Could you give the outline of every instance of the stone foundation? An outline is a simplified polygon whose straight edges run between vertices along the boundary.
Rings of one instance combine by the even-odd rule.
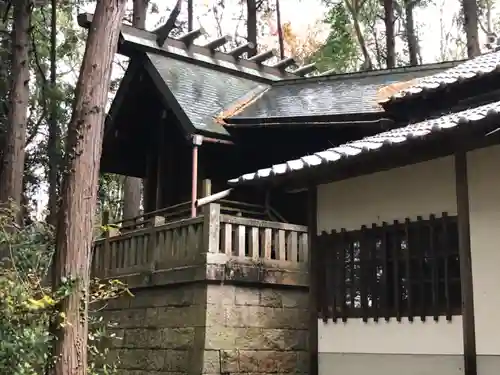
[[[265,373],[308,373],[308,367],[307,292],[303,290],[277,289],[276,287],[265,287],[257,288],[227,285],[207,285],[206,327],[203,364],[203,374]]]
[[[114,341],[112,353],[120,358],[119,374],[123,375],[210,374],[233,374],[308,373],[308,290],[302,287],[286,288],[280,285],[265,285],[253,286],[204,281],[149,287],[132,290],[135,296],[112,301],[103,312],[105,318],[118,324],[116,335],[124,339]]]

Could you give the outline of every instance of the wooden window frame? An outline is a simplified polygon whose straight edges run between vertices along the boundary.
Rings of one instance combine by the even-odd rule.
[[[372,319],[375,321],[394,318],[399,321],[404,317],[411,321],[418,317],[423,321],[431,317],[437,322],[441,316],[451,321],[453,315],[461,315],[461,294],[458,241],[457,217],[444,213],[439,217],[431,214],[427,220],[420,216],[413,220],[395,221],[391,224],[385,223],[381,225],[362,226],[360,230],[323,232],[318,238],[314,251],[318,251],[321,260],[316,277],[318,278],[317,313],[325,322],[331,319],[335,322],[339,319],[345,322],[350,318]]]

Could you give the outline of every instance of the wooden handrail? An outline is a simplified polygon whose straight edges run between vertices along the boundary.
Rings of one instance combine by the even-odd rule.
[[[109,230],[105,232],[105,237],[94,242],[93,270],[97,277],[113,277],[190,266],[202,261],[204,253],[219,254],[223,257],[238,257],[244,259],[277,261],[295,263],[306,263],[308,256],[307,240],[308,231],[306,226],[231,215],[224,213],[220,204],[211,203],[203,207],[202,214],[198,217],[181,219],[159,225],[156,219],[144,222],[145,227],[110,236]],[[254,204],[246,204],[248,209],[254,208]]]
[[[223,214],[220,219],[222,223],[228,223],[238,225],[242,225],[259,228],[265,228],[286,230],[293,231],[302,232],[307,233],[307,226],[299,225],[295,224],[285,223],[270,221],[255,219],[241,217],[237,217]]]

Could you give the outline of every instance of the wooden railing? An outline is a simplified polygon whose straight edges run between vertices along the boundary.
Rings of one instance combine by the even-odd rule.
[[[247,257],[254,259],[262,259],[288,261],[298,263],[307,261],[307,227],[285,223],[260,220],[238,217],[222,214],[220,217],[220,241],[219,252],[230,256]]]
[[[112,237],[107,232],[105,238],[95,241],[93,257],[93,273],[99,277],[115,277],[130,274],[147,272],[166,267],[171,268],[184,266],[192,262],[201,251],[202,244],[203,217],[195,217],[157,226],[155,226],[153,219],[147,228],[131,231]]]
[[[163,218],[164,222],[171,222],[189,218],[191,213],[191,202],[188,201],[153,211],[145,213],[136,217],[122,220],[111,223],[114,227],[118,227],[123,234],[126,231],[131,231],[148,227],[151,220],[159,217]],[[221,213],[234,216],[275,221],[286,222],[286,220],[275,210],[270,206],[255,204],[251,203],[227,200],[220,200]],[[106,225],[110,224],[107,219],[108,215],[105,213],[102,224]]]
[[[153,273],[164,270],[180,268],[215,261],[222,263],[230,260],[267,262],[275,267],[279,265],[298,265],[306,263],[308,258],[308,240],[307,227],[285,223],[253,219],[225,214],[220,204],[210,204],[205,206],[198,217],[183,219],[168,223],[153,218],[144,224],[144,228],[126,232],[112,236],[107,231],[104,237],[95,242],[92,269],[95,276],[104,278],[146,273]]]

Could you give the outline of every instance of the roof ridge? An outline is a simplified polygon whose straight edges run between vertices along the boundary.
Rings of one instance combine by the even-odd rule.
[[[279,81],[273,82],[273,86],[283,85],[297,83],[329,81],[336,80],[362,78],[369,77],[384,76],[394,74],[399,74],[411,72],[415,72],[438,69],[446,69],[447,67],[452,68],[460,64],[464,60],[455,60],[453,61],[448,61],[436,63],[424,64],[416,66],[406,66],[387,69],[382,69],[370,71],[354,72],[326,75],[321,75],[305,77],[291,78],[285,78]]]
[[[121,31],[121,41],[118,52],[129,57],[133,57],[134,49],[161,54],[166,54],[170,57],[190,62],[194,64],[201,63],[210,65],[215,68],[221,66],[229,73],[234,72],[237,76],[242,70],[246,70],[246,74],[262,78],[263,74],[275,80],[291,77],[295,78],[303,76],[315,70],[311,64],[293,69],[292,66],[298,66],[293,58],[284,58],[273,64],[265,64],[270,59],[278,56],[276,49],[270,49],[261,52],[249,58],[241,57],[246,53],[256,47],[251,43],[246,43],[238,46],[228,52],[219,51],[219,48],[232,39],[228,35],[210,41],[203,45],[194,44],[196,38],[206,34],[202,28],[194,30],[176,38],[167,37],[162,45],[158,45],[157,33],[134,27],[122,22]],[[78,14],[78,22],[81,27],[89,28],[94,14],[86,13]]]

